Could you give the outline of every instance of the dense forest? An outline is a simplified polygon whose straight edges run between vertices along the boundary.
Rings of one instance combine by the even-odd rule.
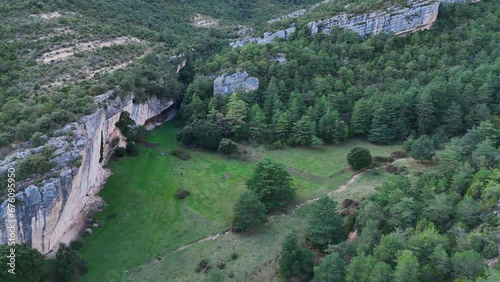
[[[486,120],[490,120],[499,127],[500,71],[498,62],[499,48],[499,30],[498,3],[490,3],[483,5],[457,5],[441,8],[440,17],[431,31],[415,33],[410,36],[379,35],[363,40],[355,33],[345,30],[335,29],[328,35],[307,36],[306,26],[301,26],[292,42],[276,42],[263,46],[252,44],[212,56],[208,61],[195,65],[196,78],[188,87],[183,97],[182,116],[188,124],[200,118],[218,125],[221,130],[222,136],[268,144],[273,147],[281,147],[285,145],[307,145],[314,146],[324,143],[337,143],[353,136],[365,137],[376,143],[390,143],[403,140],[409,136],[431,135],[436,145],[460,134]],[[241,91],[235,95],[213,95],[211,74],[229,72],[246,71],[260,80],[259,90],[248,93]],[[274,60],[275,56],[284,56],[288,62],[282,64]]]
[[[62,126],[94,111],[96,106],[93,101],[93,97],[115,89],[117,96],[135,92],[138,102],[153,96],[165,96],[178,99],[190,77],[190,62],[196,58],[201,58],[217,51],[227,43],[222,39],[234,37],[245,24],[251,25],[263,22],[273,16],[302,7],[315,1],[295,1],[291,0],[253,1],[236,0],[232,1],[176,1],[172,2],[128,0],[120,1],[1,1],[0,8],[0,143],[3,157],[7,152],[6,147],[14,142],[26,142],[40,135],[52,132]],[[74,48],[76,43],[101,42],[125,36],[142,40],[139,44],[115,45],[95,50],[82,51],[66,61],[40,62],[42,55],[65,48]],[[200,28],[192,25],[192,16],[198,13],[215,18],[219,28]],[[96,69],[109,67],[129,60],[136,60],[131,66],[113,72],[99,73],[90,77],[86,68]],[[188,57],[188,65],[184,72],[177,75],[174,71],[180,57]]]

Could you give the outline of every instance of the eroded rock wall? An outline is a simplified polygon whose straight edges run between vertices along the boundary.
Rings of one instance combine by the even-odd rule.
[[[333,27],[337,27],[349,29],[357,33],[362,37],[366,37],[372,34],[389,33],[402,34],[429,28],[436,19],[438,14],[440,1],[432,0],[412,0],[408,2],[408,7],[391,7],[383,11],[377,11],[372,13],[355,16],[347,14],[338,15],[328,19],[310,22],[308,25],[309,32],[314,34],[320,32],[328,34]]]
[[[97,200],[96,195],[109,173],[103,168],[112,150],[110,143],[115,137],[120,138],[123,145],[123,138],[115,125],[119,118],[122,111],[128,111],[132,119],[139,125],[143,125],[148,119],[158,115],[173,104],[173,100],[153,98],[146,103],[134,104],[132,94],[122,98],[107,100],[112,94],[111,92],[96,98],[99,102],[106,101],[107,105],[106,109],[99,109],[94,114],[84,117],[77,123],[72,123],[57,131],[54,137],[41,147],[14,153],[0,162],[0,171],[4,171],[10,167],[16,167],[18,160],[39,152],[47,145],[56,149],[52,156],[51,162],[54,166],[51,171],[40,177],[38,181],[28,180],[18,183],[16,198],[17,242],[26,242],[43,253],[47,253],[55,248],[61,241],[66,243],[74,237],[71,233],[77,233],[86,213]],[[0,243],[7,243],[7,217],[6,210],[7,200],[0,205]],[[101,145],[104,149],[101,155]]]

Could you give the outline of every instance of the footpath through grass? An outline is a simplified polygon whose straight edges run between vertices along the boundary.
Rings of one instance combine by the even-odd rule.
[[[82,277],[82,281],[116,281],[129,280],[146,281],[133,276],[141,266],[149,266],[159,258],[181,246],[215,233],[221,232],[230,226],[233,205],[237,198],[244,190],[246,181],[252,173],[253,168],[259,159],[266,156],[285,164],[292,175],[297,191],[297,202],[316,197],[335,189],[347,180],[352,174],[345,160],[349,149],[357,145],[367,146],[373,154],[386,156],[392,151],[400,148],[400,146],[375,146],[360,140],[353,140],[337,146],[330,146],[317,150],[297,148],[284,150],[268,151],[261,147],[255,148],[248,146],[240,148],[255,156],[249,161],[244,161],[194,149],[185,149],[191,156],[190,160],[184,161],[170,155],[170,151],[180,145],[175,139],[176,128],[173,123],[168,123],[151,132],[148,142],[158,145],[156,147],[142,148],[140,156],[121,159],[109,163],[113,174],[108,180],[100,194],[108,206],[96,216],[103,226],[94,229],[93,235],[84,238],[84,247],[80,253],[89,262],[89,273]],[[276,226],[254,238],[250,236],[241,242],[235,236],[235,245],[246,244],[248,250],[269,246],[265,258],[275,249],[282,233],[301,222],[301,218],[289,218],[277,221]],[[167,266],[161,272],[149,277],[150,281],[161,278],[169,280],[182,277],[179,272],[187,271],[194,272],[194,266],[202,255],[195,253],[189,257],[172,264],[180,268],[175,271]],[[176,199],[175,194],[178,189],[188,189],[192,194],[183,200]],[[218,240],[203,243],[212,246],[206,250],[213,251],[212,243]],[[177,255],[161,261],[165,262],[174,260]],[[257,264],[264,262],[258,258],[252,258]]]

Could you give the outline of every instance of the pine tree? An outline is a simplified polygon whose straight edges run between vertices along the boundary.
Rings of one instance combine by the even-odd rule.
[[[268,130],[268,126],[266,123],[266,118],[264,113],[259,106],[255,104],[255,105],[252,106],[251,111],[250,121],[249,125],[250,137],[258,142],[263,142],[266,136]]]
[[[319,265],[319,266],[314,267],[314,277],[313,282],[323,282],[340,281],[344,281],[345,271],[345,261],[341,258],[337,252],[332,252],[331,254],[327,255]]]
[[[343,222],[339,215],[337,214],[336,209],[337,204],[333,200],[326,196],[323,196],[312,205],[311,215],[308,221],[308,226],[306,230],[306,238],[318,246],[325,246],[329,244],[336,244],[344,240],[345,240],[345,233],[342,227]]]
[[[417,112],[418,113],[417,120],[417,126],[419,134],[425,134],[431,131],[434,127],[436,121],[435,116],[436,109],[433,104],[431,95],[425,91],[420,93],[418,97]]]
[[[375,143],[386,144],[392,142],[395,138],[395,133],[393,128],[389,128],[389,122],[388,120],[392,117],[388,117],[385,109],[381,107],[375,110],[369,132],[368,140]]]
[[[421,160],[422,162],[425,160],[431,160],[435,153],[434,143],[430,137],[426,135],[422,135],[417,139],[413,141],[411,145],[410,156],[415,159],[417,160]]]
[[[279,269],[282,275],[287,279],[295,277],[302,279],[306,279],[310,276],[313,271],[313,256],[311,252],[301,245],[298,239],[296,232],[293,231],[286,236],[282,245],[282,249],[279,261]]]
[[[418,276],[419,278],[419,264],[417,258],[412,251],[408,250],[404,250],[397,256],[397,263],[396,268],[394,274],[394,281],[417,282],[419,281]]]
[[[279,142],[284,143],[286,142],[289,136],[290,132],[290,125],[288,112],[283,112],[279,111],[274,115],[275,121],[273,121],[274,129],[274,138],[275,142]]]
[[[261,203],[254,192],[250,191],[247,191],[240,195],[240,196],[235,204],[234,209],[233,231],[237,232],[241,232],[247,230],[248,228],[264,222],[266,221],[265,208],[264,204]]]
[[[242,100],[237,91],[230,96],[229,101],[227,105],[227,112],[226,117],[229,123],[230,129],[232,133],[236,138],[241,139],[246,139],[247,135],[247,114],[248,108],[246,103]]]
[[[345,140],[346,136],[345,135],[345,124],[340,118],[340,116],[337,111],[328,110],[320,119],[318,125],[318,136],[323,140],[328,143],[337,143]]]
[[[362,98],[355,103],[351,118],[351,122],[353,134],[358,135],[363,135],[367,134],[370,128],[372,117],[371,104],[369,100]]]
[[[450,105],[446,111],[444,124],[446,125],[446,130],[448,134],[452,135],[456,135],[463,131],[462,112],[461,108],[458,103],[457,104],[454,100]]]
[[[310,117],[305,114],[300,120],[295,123],[292,129],[292,137],[293,144],[298,145],[306,146],[311,145],[314,138],[317,137],[315,128],[316,126],[314,121],[312,121]]]
[[[258,163],[251,178],[247,182],[247,188],[256,193],[261,202],[265,205],[267,210],[281,207],[285,205],[295,197],[295,190],[291,185],[292,180],[284,165],[274,162],[267,158]]]

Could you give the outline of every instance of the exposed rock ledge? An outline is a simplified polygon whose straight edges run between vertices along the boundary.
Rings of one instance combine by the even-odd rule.
[[[334,16],[328,19],[310,22],[308,25],[308,31],[313,34],[321,32],[327,34],[335,26],[352,30],[356,32],[362,37],[366,37],[372,34],[387,33],[404,34],[430,28],[438,16],[439,6],[442,3],[446,5],[456,3],[471,3],[478,2],[481,0],[407,0],[407,7],[393,6],[381,11],[376,11],[368,14],[356,15],[346,13]],[[280,30],[274,33],[266,32],[262,38],[244,38],[231,42],[230,46],[234,48],[240,47],[250,43],[266,44],[277,38],[289,39],[291,34],[296,31],[293,23],[290,29]],[[312,6],[307,10],[303,9],[273,20],[268,21],[269,24],[288,18],[298,18],[304,15],[308,11],[321,7],[319,6],[333,1],[331,0],[326,0]]]
[[[250,91],[257,90],[259,85],[259,79],[255,77],[250,77],[246,71],[244,72],[237,72],[231,75],[224,74],[217,77],[214,81],[214,95],[218,93],[223,95],[230,94],[234,93],[237,89],[241,88],[246,92]]]
[[[47,253],[57,247],[60,242],[66,242],[75,238],[67,234],[76,234],[75,230],[79,228],[87,212],[96,201],[96,195],[109,173],[103,168],[112,150],[109,144],[115,137],[120,137],[123,144],[123,138],[115,125],[119,118],[122,111],[128,111],[133,119],[138,125],[142,125],[149,119],[161,113],[173,104],[173,100],[153,98],[146,103],[138,104],[132,103],[133,95],[129,95],[124,98],[119,98],[107,100],[113,93],[109,92],[96,98],[96,102],[106,102],[107,108],[97,110],[94,114],[84,117],[78,122],[69,124],[56,132],[55,136],[49,140],[45,146],[52,146],[56,149],[51,160],[54,167],[51,171],[41,177],[42,181],[38,183],[30,180],[17,183],[16,205],[17,235],[18,242],[26,242],[43,253]],[[16,165],[16,159],[23,159],[42,150],[44,146],[13,153],[0,162],[0,172]],[[0,205],[0,244],[7,242],[7,217],[6,210],[7,200]],[[103,148],[103,159],[100,163],[101,153],[101,141]]]

